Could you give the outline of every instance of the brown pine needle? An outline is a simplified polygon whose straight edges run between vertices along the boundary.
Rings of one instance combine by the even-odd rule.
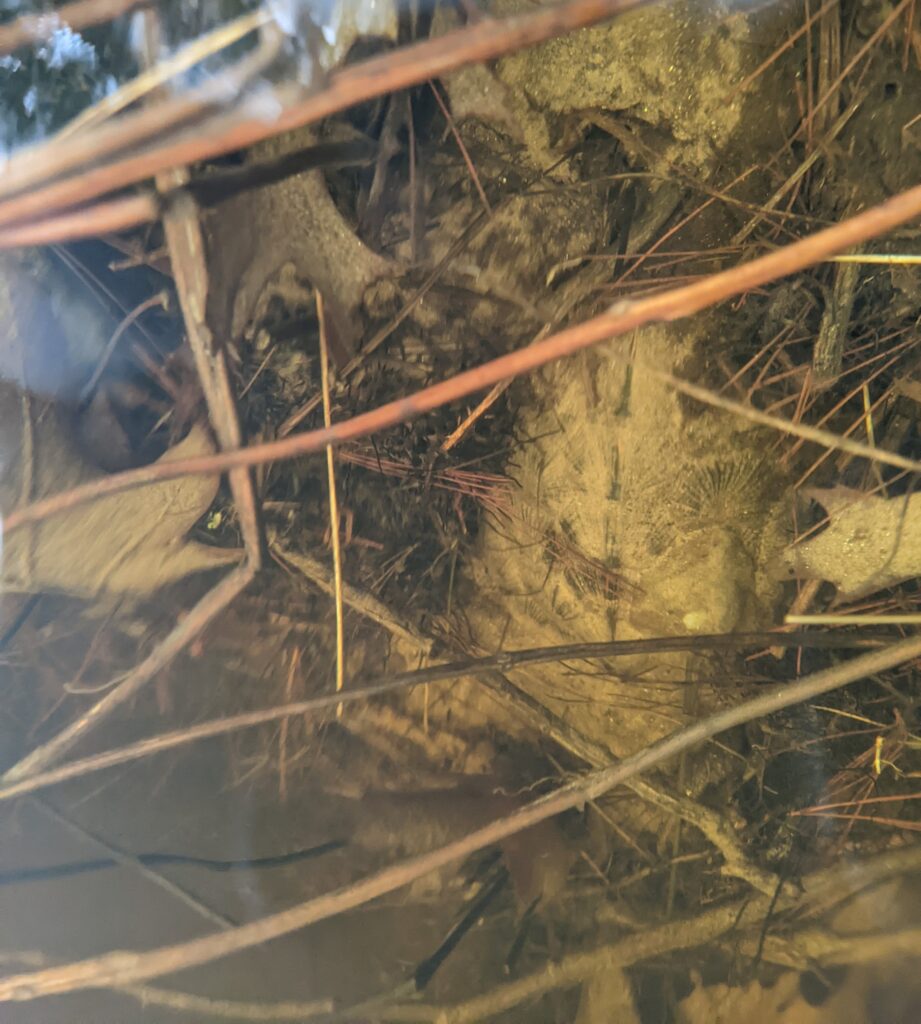
[[[454,120],[437,87],[433,81],[429,80],[429,86],[444,117],[460,152],[478,194],[487,216],[492,216],[492,209],[470,154],[459,133]]]
[[[852,807],[858,801],[840,801],[807,807],[800,810],[790,811],[791,816],[800,816],[813,815],[830,810]],[[899,802],[921,799],[921,793],[897,793],[889,795],[862,798],[859,802],[863,805]]]
[[[772,64],[787,50],[793,46],[802,35],[809,31],[812,25],[836,4],[839,0],[827,0],[816,13],[809,16],[800,28],[795,32],[725,97],[725,103],[729,102],[746,89]]]
[[[487,411],[492,404],[502,395],[511,383],[511,378],[496,384],[473,410],[444,441],[440,450],[445,453],[451,450],[465,435],[480,416]]]
[[[753,407],[724,398],[707,389],[675,377],[670,374],[647,367],[649,372],[677,390],[705,404],[732,412],[752,421],[801,438],[829,449],[842,451],[854,456],[880,462],[894,467],[912,472],[921,472],[921,463],[892,452],[874,448],[846,437],[801,423],[797,423],[765,413]]]
[[[913,4],[913,0],[901,0],[877,29],[857,52],[828,88],[824,95],[820,97],[815,106],[813,114],[820,110],[824,105],[836,92],[855,67],[873,48],[882,38],[903,13]]]

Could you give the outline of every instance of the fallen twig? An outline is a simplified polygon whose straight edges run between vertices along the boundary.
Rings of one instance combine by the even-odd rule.
[[[424,82],[478,61],[489,60],[641,6],[649,0],[571,0],[566,4],[500,20],[486,18],[474,24],[332,72],[324,86],[304,96],[301,89],[278,90],[280,112],[274,120],[265,116],[265,99],[211,121],[208,132],[199,127],[155,149],[127,156],[103,166],[91,166],[80,175],[28,193],[24,190],[73,168],[155,137],[163,129],[211,110],[217,98],[227,98],[227,81],[220,88],[204,87],[196,101],[175,100],[173,113],[159,107],[124,117],[118,125],[108,125],[57,144],[53,141],[17,155],[15,162],[15,189],[25,194],[0,205],[0,223],[7,224],[77,204],[149,178],[165,170],[206,160],[303,126],[359,103]],[[7,183],[0,179],[0,195],[7,191]],[[155,130],[154,121],[163,121],[160,129]]]
[[[62,213],[0,230],[0,250],[73,241],[125,230],[155,221],[160,217],[160,205],[156,197],[148,193],[99,202],[81,209]]]
[[[864,646],[873,641],[851,635],[839,637],[823,634],[737,634],[715,637],[699,636],[567,645],[507,652],[487,657],[442,664],[395,675],[382,681],[356,685],[339,695],[326,695],[204,722],[70,762],[7,784],[0,778],[0,802],[102,770],[206,739],[288,718],[323,711],[342,703],[363,701],[411,687],[464,677],[478,677],[501,670],[505,672],[521,665],[679,650],[698,650],[705,646],[724,647],[763,646],[769,643],[791,646]],[[553,734],[556,741],[594,766],[606,764],[610,759],[607,751],[578,734],[558,730]],[[420,645],[430,645],[431,641],[415,634],[407,634],[405,638]],[[321,569],[326,575],[326,588],[331,587],[329,570]],[[350,588],[346,585],[343,598],[349,603]]]
[[[0,1001],[25,1000],[89,988],[128,984],[203,964],[271,940],[359,906],[564,811],[579,806],[721,732],[897,666],[921,656],[921,636],[915,636],[877,652],[870,653],[794,682],[777,686],[733,708],[724,709],[681,730],[612,766],[586,775],[457,840],[387,868],[357,882],[231,930],[143,952],[115,952],[55,967],[0,979]]]
[[[209,1019],[218,1018],[228,1018],[234,1021],[274,1021],[287,1020],[304,1021],[316,1016],[329,1015],[333,1010],[332,1000],[328,999],[300,1002],[291,1001],[269,1002],[247,1002],[235,1000],[217,999],[159,987],[137,985],[120,987],[117,991],[130,996],[144,1006],[162,1006],[177,1011],[197,1014]],[[21,951],[13,953],[0,953],[0,965],[6,966],[13,963],[31,967],[41,967],[48,963],[47,955],[36,951]]]
[[[162,219],[189,343],[207,404],[211,422],[222,449],[240,448],[242,436],[224,353],[216,344],[205,320],[207,304],[208,280],[201,227],[194,202],[189,199],[173,206]],[[254,572],[260,568],[262,557],[261,535],[255,495],[249,470],[241,467],[230,472],[230,484],[238,514],[248,562]],[[181,185],[184,181],[181,171],[164,176],[164,184]]]
[[[847,249],[921,214],[921,184],[869,210],[772,253],[685,286],[633,301],[624,300],[602,314],[547,338],[405,397],[325,428],[229,452],[149,466],[112,475],[14,511],[5,522],[7,532],[105,494],[115,493],[158,480],[196,473],[217,473],[241,466],[250,466],[302,456],[395,426],[455,400],[653,322],[677,320],[776,279],[801,270],[841,250]],[[835,442],[839,447],[895,465],[921,472],[921,464],[849,442]],[[826,444],[836,436],[823,433],[819,443]]]
[[[255,573],[250,566],[243,566],[229,574],[199,601],[145,659],[131,671],[125,679],[81,716],[54,737],[8,769],[0,778],[0,782],[11,782],[35,773],[52,763],[73,747],[79,740],[135,695],[141,688],[196,636],[200,634],[216,615],[246,587]]]
[[[97,835],[85,828],[57,809],[39,798],[33,797],[32,802],[45,815],[78,837],[81,843],[89,843],[103,851],[111,863],[136,872],[170,896],[176,899],[213,925],[223,928],[233,927],[233,922],[209,906],[182,886],[151,866],[146,864],[137,856],[114,847]]]
[[[382,627],[396,637],[412,645],[417,646],[426,654],[431,650],[432,642],[413,627],[397,619],[386,606],[372,594],[347,583],[342,583],[342,601],[355,611]],[[283,546],[278,536],[270,531],[269,543],[273,553],[281,563],[292,567],[330,596],[336,597],[335,573],[321,562],[309,555],[289,550]]]

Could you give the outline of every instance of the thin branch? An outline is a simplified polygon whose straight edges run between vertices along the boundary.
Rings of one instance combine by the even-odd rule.
[[[429,80],[428,85],[455,141],[487,216],[491,218],[493,211],[472,158],[461,136],[454,119],[439,90],[434,81]]]
[[[722,855],[723,861],[721,872],[724,876],[739,878],[749,883],[755,890],[769,897],[777,891],[778,876],[756,864],[745,852],[739,836],[726,817],[703,804],[681,794],[668,791],[659,781],[653,786],[639,779],[627,784],[638,796],[677,816],[696,827]]]
[[[124,333],[142,314],[150,309],[158,306],[164,310],[168,308],[169,300],[169,293],[165,290],[157,293],[142,302],[124,316],[111,336],[98,360],[93,372],[87,382],[81,390],[79,397],[79,405],[83,405],[91,399],[98,383]]]
[[[137,856],[114,847],[100,837],[82,826],[57,809],[39,798],[33,797],[32,802],[40,811],[75,835],[83,842],[89,842],[103,851],[112,863],[136,872],[172,897],[177,899],[212,924],[225,929],[233,926],[233,922],[223,915],[208,906],[178,883],[146,864]]]
[[[196,473],[217,473],[233,468],[298,457],[387,429],[504,380],[524,373],[650,323],[680,319],[759,286],[801,270],[834,254],[883,233],[921,213],[921,184],[873,208],[779,250],[685,286],[632,301],[621,301],[603,314],[509,354],[333,426],[229,452],[149,466],[112,475],[12,512],[5,522],[7,532],[105,494],[115,493],[156,480]],[[907,461],[914,471],[921,471],[921,464]],[[875,457],[884,457],[874,449]]]
[[[755,889],[769,896],[777,890],[777,877],[754,863],[746,854],[737,835],[723,815],[685,796],[672,792],[660,781],[651,783],[640,777],[626,781],[625,785],[642,799],[694,825],[717,849],[723,857],[723,874],[745,880]],[[503,699],[539,734],[546,735],[594,768],[606,768],[614,760],[609,750],[574,727],[500,672],[486,673],[486,682]]]
[[[0,229],[0,250],[68,242],[126,230],[155,221],[160,217],[160,203],[154,195],[140,194],[101,202],[75,211],[70,211],[18,225]]]
[[[277,1021],[290,1020],[301,1021],[334,1012],[332,1000],[326,999],[307,1002],[249,1002],[212,998],[159,987],[137,985],[120,987],[117,991],[132,997],[144,1006],[161,1006],[182,1012],[193,1013],[206,1018],[228,1018],[235,1021]],[[45,966],[49,960],[44,953],[33,951],[18,951],[13,953],[0,953],[0,965],[6,966],[13,963],[33,967]]]
[[[146,659],[133,669],[124,680],[69,726],[7,770],[0,779],[4,783],[20,780],[41,770],[62,756],[88,733],[139,692],[141,688],[196,636],[245,588],[252,578],[253,570],[247,565],[230,573],[201,599],[198,603],[157,646]]]
[[[195,742],[284,719],[324,711],[335,706],[384,696],[406,688],[466,677],[473,678],[509,670],[519,665],[537,664],[653,652],[700,649],[707,646],[722,647],[764,646],[770,643],[789,646],[863,646],[869,642],[852,636],[835,637],[818,634],[775,634],[768,633],[719,636],[669,637],[660,639],[567,645],[507,652],[480,659],[438,665],[395,675],[382,681],[355,685],[339,695],[331,694],[209,721],[76,760],[4,785],[0,783],[0,802],[67,781]],[[581,735],[556,730],[553,738],[593,766],[607,765],[610,760],[609,752]],[[347,604],[350,589],[347,585],[344,594]],[[545,715],[550,713],[539,704]]]
[[[357,907],[562,812],[581,805],[726,730],[921,657],[921,637],[917,636],[791,683],[775,687],[733,708],[724,709],[675,733],[614,765],[582,777],[455,841],[382,870],[360,881],[231,930],[143,952],[115,952],[55,967],[0,979],[0,1001],[25,1000],[89,988],[128,984],[200,965],[247,949]]]
[[[208,279],[201,226],[194,201],[187,199],[172,205],[163,219],[164,230],[189,342],[215,434],[222,449],[238,449],[243,439],[223,349],[217,345],[205,321],[208,292]],[[255,495],[250,472],[243,466],[229,472],[231,489],[239,518],[248,563],[255,573],[260,568],[262,559],[261,533]],[[163,185],[180,186],[185,183],[185,173],[176,171],[162,177]]]
[[[566,4],[499,20],[491,18],[332,72],[325,84],[305,97],[301,89],[278,90],[281,113],[273,120],[265,116],[264,98],[209,123],[210,130],[189,131],[158,149],[128,156],[107,165],[88,166],[84,173],[0,204],[0,223],[8,223],[84,202],[110,191],[140,182],[173,167],[197,163],[309,124],[361,102],[437,78],[466,65],[496,58],[644,5],[649,0],[571,0]],[[81,134],[59,146],[53,141],[16,156],[15,190],[22,191],[63,172],[157,136],[153,122],[161,118],[164,128],[176,123],[181,110],[185,119],[207,112],[220,98],[219,88],[202,89],[195,102],[175,101],[177,113],[169,114],[156,108],[123,118],[120,124]],[[227,82],[222,83],[223,105],[227,105]]]
[[[883,463],[904,470],[915,473],[921,472],[921,463],[897,454],[889,452],[801,422],[794,422],[760,411],[752,406],[734,401],[705,388],[650,367],[646,367],[648,372],[668,384],[676,390],[705,404],[731,412],[749,420],[816,443],[828,449],[844,451],[852,455]]]
[[[418,648],[427,655],[432,647],[432,640],[426,637],[411,625],[400,621],[383,602],[370,593],[343,581],[342,588],[342,598],[345,604],[366,618],[390,632],[394,636]],[[335,597],[336,591],[335,575],[328,567],[310,555],[289,550],[282,546],[277,534],[270,530],[269,535],[270,549],[278,561],[293,568],[330,596]]]
[[[512,381],[508,380],[494,385],[489,392],[452,432],[441,445],[441,453],[447,453],[461,440],[476,422],[501,396],[508,388]]]

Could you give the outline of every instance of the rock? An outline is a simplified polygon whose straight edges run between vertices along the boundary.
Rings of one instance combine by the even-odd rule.
[[[735,83],[743,78],[750,63],[751,33],[745,14],[729,14],[717,4],[695,5],[683,2],[650,6],[628,13],[599,26],[555,38],[543,44],[508,55],[498,62],[498,79],[521,94],[548,119],[593,110],[624,112],[642,123],[667,133],[674,141],[665,156],[706,173],[740,122],[743,108],[742,96],[728,98]],[[491,0],[490,13],[503,17],[529,7],[523,0]],[[528,139],[528,147],[539,160],[547,142],[544,130]]]

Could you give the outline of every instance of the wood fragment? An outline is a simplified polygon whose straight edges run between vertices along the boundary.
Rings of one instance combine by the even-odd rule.
[[[254,574],[251,566],[243,566],[228,575],[199,601],[145,659],[99,701],[57,735],[8,769],[0,778],[0,782],[6,783],[21,780],[40,771],[60,758],[93,729],[107,719],[118,708],[134,697],[147,682],[166,665],[220,613],[250,582]]]
[[[226,957],[362,905],[406,885],[420,877],[594,798],[724,731],[921,657],[921,635],[791,682],[763,691],[759,696],[696,722],[614,765],[586,775],[453,842],[384,869],[350,885],[233,929],[150,950],[114,952],[54,967],[0,978],[0,1001],[29,1001],[43,996],[106,986],[131,984]],[[677,933],[675,921],[663,927],[672,937]],[[642,937],[630,937],[641,943]]]
[[[803,269],[921,214],[921,184],[867,211],[774,252],[685,286],[637,299],[618,302],[605,313],[449,379],[332,426],[208,457],[114,474],[104,480],[57,495],[10,514],[5,524],[7,532],[101,495],[126,490],[157,479],[197,473],[217,473],[234,468],[299,457],[397,425],[473,393],[651,323],[681,319],[724,300]],[[793,424],[732,402],[732,410],[824,445],[921,473],[921,463],[837,437],[831,433]],[[685,382],[681,388],[713,404],[728,401]]]

